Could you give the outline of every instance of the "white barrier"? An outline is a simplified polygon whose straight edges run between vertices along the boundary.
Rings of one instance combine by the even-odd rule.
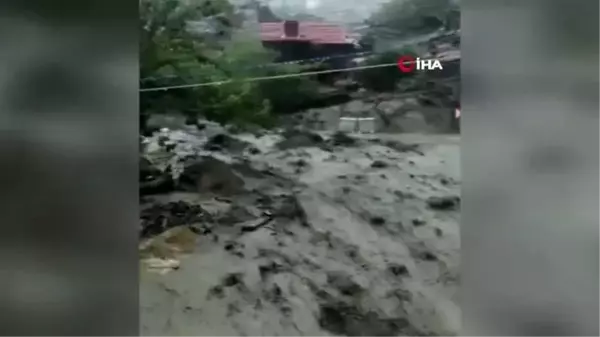
[[[354,118],[341,117],[339,121],[338,128],[339,131],[346,132],[350,133],[355,132],[358,130],[357,120],[358,119]]]
[[[364,133],[374,133],[376,130],[376,119],[372,117],[368,117],[370,118],[358,118],[359,130],[359,132]]]
[[[357,118],[359,117],[341,117],[338,126],[338,130],[343,132],[366,133],[374,133],[376,130],[376,119],[373,117]]]

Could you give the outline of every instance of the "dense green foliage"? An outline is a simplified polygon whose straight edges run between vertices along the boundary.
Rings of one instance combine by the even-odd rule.
[[[385,67],[368,69],[364,70],[357,74],[357,81],[366,89],[378,92],[385,92],[397,90],[398,83],[402,80],[412,76],[412,74],[402,73],[396,67],[393,66],[389,67]],[[381,64],[392,64],[396,63],[399,57],[408,55],[417,56],[415,52],[407,48],[406,49],[395,51],[389,51],[371,58],[366,62],[365,66]]]
[[[368,21],[372,34],[378,34],[400,36],[408,36],[420,34],[426,34],[440,29],[451,30],[460,28],[460,9],[457,0],[392,0],[383,5],[381,9],[372,16]]]
[[[391,0],[385,4],[367,20],[368,28],[360,43],[388,51],[369,59],[365,65],[388,64],[396,62],[400,56],[405,55],[417,56],[417,51],[409,47],[398,50],[390,49],[389,45],[397,41],[402,41],[408,38],[425,35],[442,30],[454,30],[460,28],[460,9],[457,0]],[[396,67],[384,67],[365,70],[356,75],[358,80],[364,88],[378,92],[394,91],[401,87],[421,88],[427,80],[425,76],[417,76],[400,72]]]
[[[317,96],[317,83],[308,77],[292,77],[263,81],[247,81],[248,78],[283,75],[300,72],[300,68],[296,66],[271,64],[278,55],[263,48],[255,32],[245,31],[240,26],[243,20],[228,0],[140,0],[140,88],[186,85],[192,86],[173,90],[163,90],[140,93],[140,116],[142,129],[149,114],[184,113],[193,122],[200,116],[225,124],[271,126],[276,115],[298,111]],[[406,36],[442,29],[457,28],[460,17],[456,0],[391,0],[369,19],[370,28],[366,38],[377,36],[384,28]],[[402,74],[395,67],[372,68],[354,74],[361,86],[372,91],[395,91],[401,83],[416,81],[413,75]],[[365,65],[395,63],[399,55],[416,54],[413,50],[392,51],[370,58]],[[219,85],[193,86],[196,83],[223,82]]]
[[[140,19],[140,69],[141,87],[146,88],[223,81],[221,85],[209,85],[162,91],[142,92],[140,97],[141,119],[142,129],[148,114],[176,112],[183,113],[193,119],[200,116],[222,123],[229,123],[244,126],[250,125],[269,126],[272,122],[274,114],[287,112],[315,93],[315,85],[305,78],[288,78],[275,81],[246,81],[250,77],[260,77],[298,72],[298,68],[280,65],[258,66],[274,62],[277,55],[264,49],[257,37],[242,31],[233,22],[239,21],[233,8],[227,0],[197,0],[190,2],[179,0],[141,0]]]

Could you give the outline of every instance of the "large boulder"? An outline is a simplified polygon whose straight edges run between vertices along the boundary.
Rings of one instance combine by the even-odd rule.
[[[156,167],[149,159],[140,156],[139,169],[139,192],[141,196],[156,194],[167,193],[174,189],[174,183],[169,169],[163,171]]]
[[[225,133],[220,133],[209,138],[204,148],[210,151],[225,151],[235,153],[240,153],[244,151],[249,144],[248,143],[235,138]]]
[[[231,165],[213,157],[206,156],[184,166],[183,172],[179,176],[177,185],[179,189],[201,193],[213,193],[218,195],[227,196],[235,195],[244,191],[244,181],[235,171]]]
[[[278,148],[283,150],[290,149],[305,147],[321,147],[325,142],[323,138],[318,134],[306,130],[292,129],[284,132],[283,135],[284,139],[276,145]]]
[[[162,174],[161,170],[160,170],[153,165],[150,160],[141,156],[140,156],[139,160],[139,164],[140,182],[149,181]]]

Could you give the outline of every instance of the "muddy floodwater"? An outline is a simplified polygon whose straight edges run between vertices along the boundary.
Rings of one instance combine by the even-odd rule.
[[[147,197],[146,205],[169,204],[183,221],[196,222],[193,226],[174,225],[161,234],[141,241],[141,331],[145,335],[455,335],[459,333],[460,313],[457,300],[460,256],[460,138],[456,135],[382,134],[350,135],[338,139],[330,133],[288,135],[273,132],[268,134],[231,136],[239,143],[221,140],[201,153],[204,163],[196,167],[202,174],[195,176],[184,170],[182,174],[193,177],[191,188]],[[181,133],[170,135],[175,150],[183,149],[192,137]],[[196,141],[193,149],[210,141],[210,135]],[[157,210],[147,210],[149,220]],[[196,214],[187,218],[186,212]]]

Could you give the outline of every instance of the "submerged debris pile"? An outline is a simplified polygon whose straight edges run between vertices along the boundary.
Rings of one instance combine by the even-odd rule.
[[[200,223],[205,222],[210,219],[209,214],[202,209],[200,205],[192,205],[183,201],[169,202],[165,204],[153,204],[148,207],[143,208],[140,215],[141,222],[140,227],[140,237],[145,238],[163,233],[171,228],[179,226],[191,226]]]

